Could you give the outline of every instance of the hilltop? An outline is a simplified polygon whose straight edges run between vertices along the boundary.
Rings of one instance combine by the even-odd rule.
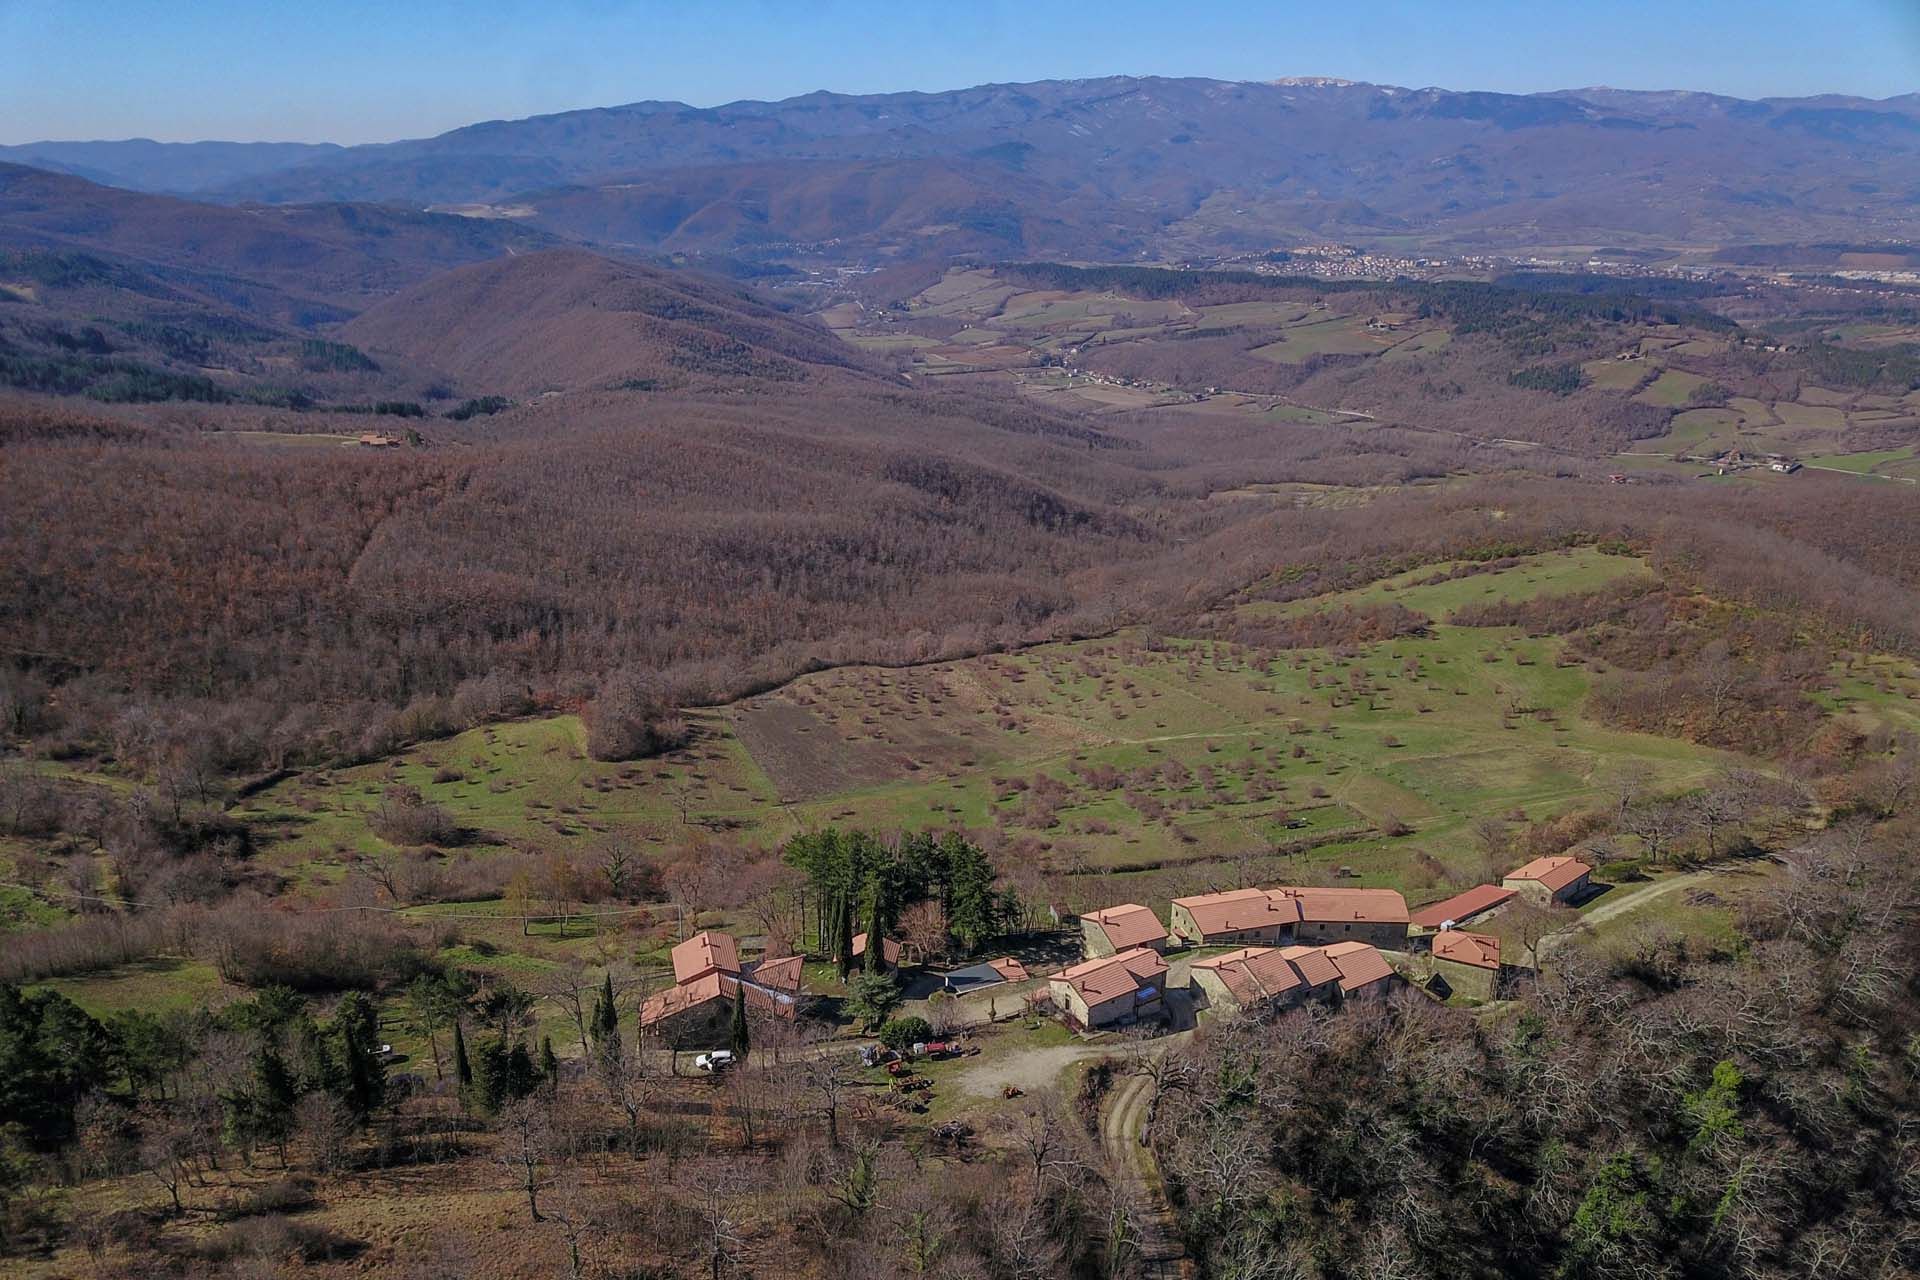
[[[794,381],[822,368],[849,368],[859,358],[825,330],[809,322],[789,318],[742,292],[690,274],[619,262],[581,251],[561,250],[496,259],[440,274],[364,312],[339,332],[345,340],[373,351],[396,353],[492,391],[517,395],[616,383],[663,384],[698,376]]]

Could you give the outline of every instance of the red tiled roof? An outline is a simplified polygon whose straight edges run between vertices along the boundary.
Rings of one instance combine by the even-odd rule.
[[[1339,981],[1341,973],[1327,953],[1327,948],[1297,945],[1282,948],[1280,952],[1296,969],[1310,986],[1318,988]]]
[[[782,991],[799,992],[802,982],[803,958],[798,955],[773,959],[763,959],[755,965],[750,975],[752,983]]]
[[[685,984],[709,972],[740,973],[740,966],[737,943],[729,934],[712,931],[704,931],[672,948],[671,957],[677,984]]]
[[[1085,961],[1064,970],[1055,977],[1071,986],[1091,1005],[1096,1005],[1139,990],[1142,986],[1158,983],[1167,971],[1166,961],[1157,953],[1144,948],[1137,948],[1114,956]]]
[[[1412,915],[1410,922],[1422,928],[1437,928],[1451,921],[1466,921],[1505,903],[1515,896],[1517,891],[1500,886],[1483,884],[1421,909]]]
[[[987,962],[1006,982],[1018,982],[1027,981],[1031,975],[1025,966],[1018,960],[1012,957],[1002,957]]]
[[[1301,975],[1285,955],[1276,949],[1252,947],[1215,957],[1194,961],[1191,968],[1213,970],[1237,1002],[1244,1005],[1285,995],[1306,985]]]
[[[1538,858],[1507,874],[1506,879],[1538,881],[1551,891],[1557,893],[1591,872],[1591,867],[1568,855]]]
[[[642,1003],[638,1020],[641,1026],[646,1026],[716,1000],[733,1001],[737,989],[744,987],[748,1008],[786,1019],[794,1018],[795,1003],[791,998],[763,989],[750,981],[744,983],[714,970],[685,983],[679,983],[649,997]]]
[[[1204,936],[1297,924],[1300,918],[1298,905],[1257,888],[1246,888],[1174,899],[1174,903],[1187,911]]]
[[[882,959],[887,966],[896,966],[900,963],[901,948],[899,942],[890,938],[882,938]],[[852,954],[856,959],[865,957],[867,934],[863,932],[855,935],[852,941]]]
[[[1500,940],[1495,936],[1459,931],[1444,931],[1435,935],[1432,941],[1432,954],[1434,958],[1497,971],[1500,967]]]
[[[1329,923],[1337,922],[1408,923],[1409,915],[1404,897],[1397,891],[1389,889],[1335,888],[1278,888],[1268,892],[1295,901],[1302,922]]]
[[[1349,994],[1392,978],[1395,972],[1379,951],[1370,945],[1355,941],[1332,944],[1321,949],[1339,972],[1340,984],[1343,993]]]
[[[1099,927],[1116,951],[1128,950],[1152,942],[1163,942],[1168,936],[1166,928],[1149,908],[1141,904],[1129,903],[1102,909],[1082,916],[1082,921],[1091,921]]]

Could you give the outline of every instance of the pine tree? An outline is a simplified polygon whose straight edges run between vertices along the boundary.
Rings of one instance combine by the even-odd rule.
[[[750,1052],[750,1043],[744,983],[736,983],[730,1042],[730,1046],[737,1061],[744,1062]]]

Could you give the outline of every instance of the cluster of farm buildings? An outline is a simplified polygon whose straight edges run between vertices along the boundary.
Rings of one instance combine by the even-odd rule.
[[[1176,947],[1237,947],[1231,952],[1195,960],[1189,966],[1189,988],[1196,1001],[1214,1009],[1273,1013],[1311,1001],[1382,995],[1405,980],[1384,953],[1421,951],[1427,981],[1476,998],[1493,998],[1518,966],[1503,957],[1500,938],[1467,930],[1524,897],[1543,904],[1572,902],[1588,892],[1592,868],[1569,856],[1539,858],[1505,875],[1500,885],[1482,885],[1413,913],[1396,890],[1343,888],[1246,888],[1173,899],[1167,924],[1145,905],[1128,903],[1081,915],[1086,960],[1052,977],[1051,998],[1071,1023],[1093,1030],[1163,1016],[1167,950]]]
[[[1048,1002],[1073,1028],[1096,1031],[1165,1018],[1169,952],[1181,948],[1233,948],[1189,963],[1188,992],[1195,1006],[1264,1016],[1305,1004],[1382,996],[1407,980],[1387,955],[1418,955],[1417,976],[1432,989],[1491,1000],[1520,967],[1503,955],[1499,937],[1469,930],[1521,899],[1544,905],[1577,901],[1589,891],[1591,867],[1570,856],[1538,858],[1505,875],[1499,885],[1483,884],[1413,913],[1396,890],[1351,888],[1244,888],[1173,899],[1166,924],[1147,906],[1129,902],[1080,915],[1084,960],[1054,974],[1028,999]],[[728,934],[706,930],[672,948],[673,984],[643,1001],[638,1019],[642,1030],[680,1048],[725,1043],[736,1003],[744,1003],[752,1016],[792,1022],[804,1001],[802,956],[783,956],[742,964],[737,941]],[[1007,956],[981,967],[1001,981],[1024,981],[1029,975],[1021,963]],[[889,972],[899,968],[899,943],[881,938],[881,958]],[[870,938],[864,933],[853,938],[853,956],[863,962]]]

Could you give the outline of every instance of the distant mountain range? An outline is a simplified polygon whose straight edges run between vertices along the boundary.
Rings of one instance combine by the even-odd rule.
[[[1257,82],[1118,77],[868,96],[823,93],[704,109],[661,101],[472,125],[428,139],[364,146],[144,142],[44,143],[0,149],[0,159],[123,186],[227,204],[353,202],[478,214],[613,248],[774,254],[798,245],[839,257],[941,253],[1115,257],[1254,250],[1308,238],[1410,246],[1657,245],[1820,240],[1880,241],[1920,236],[1920,94],[1878,101],[1846,97],[1744,100],[1701,93],[1590,89],[1528,95],[1403,88],[1327,80]]]

